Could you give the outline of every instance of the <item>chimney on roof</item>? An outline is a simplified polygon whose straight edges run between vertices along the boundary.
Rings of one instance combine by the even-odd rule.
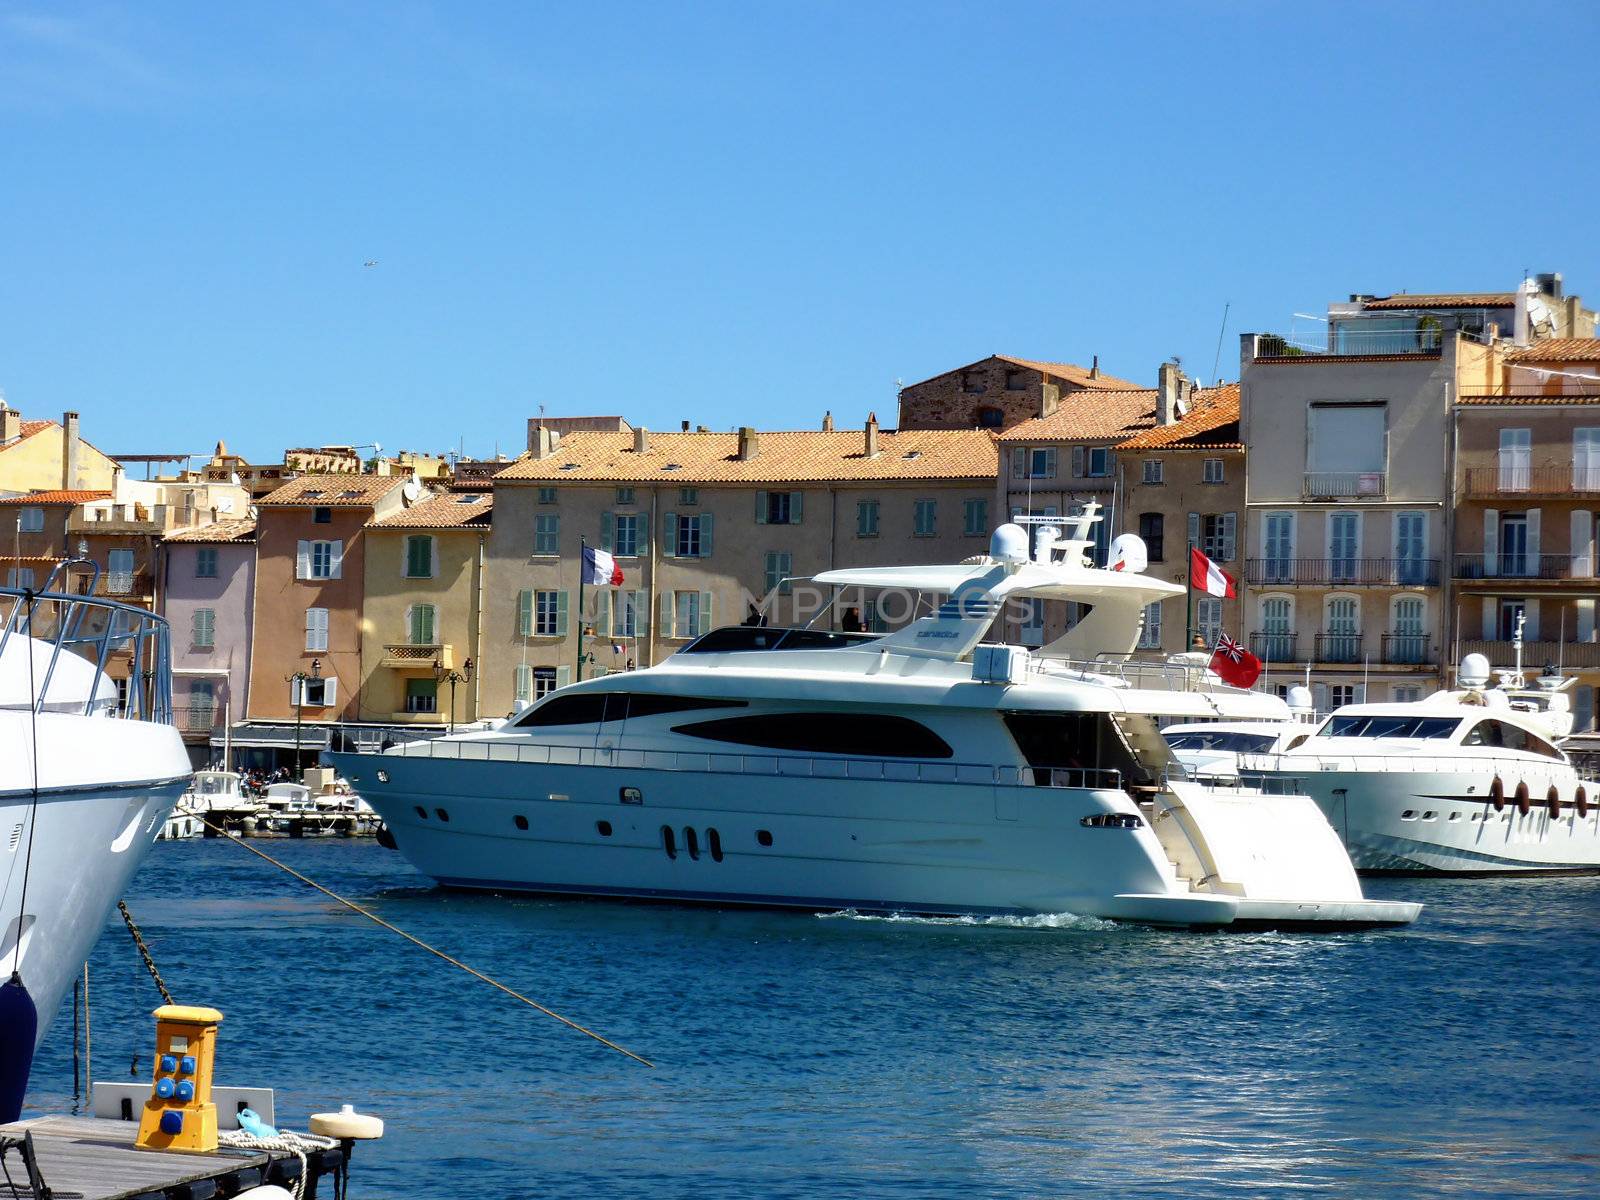
[[[78,488],[79,456],[79,413],[68,411],[63,414],[62,425],[63,446],[62,459],[62,489],[71,490]]]
[[[642,426],[637,426],[634,431],[634,452],[642,455],[648,452],[648,431],[646,427]]]
[[[825,412],[822,423],[822,431],[827,432],[834,432],[834,425],[831,410]]]
[[[681,432],[686,433],[690,432],[691,426],[691,422],[686,419],[681,422]]]
[[[747,426],[741,426],[738,430],[738,449],[737,456],[740,461],[749,461],[756,457],[759,449],[758,436],[754,428]]]
[[[869,413],[865,428],[864,452],[866,457],[870,459],[877,457],[880,452],[879,443],[879,428],[875,413]]]
[[[1182,419],[1187,408],[1193,386],[1177,363],[1164,361],[1159,368],[1156,407],[1156,423],[1160,426],[1171,425]]]
[[[1089,378],[1098,378],[1098,354],[1092,355],[1092,361]]]
[[[20,437],[21,431],[21,413],[11,408],[0,397],[0,444],[8,443]]]
[[[542,425],[538,425],[534,432],[533,444],[531,448],[535,459],[543,459],[549,457],[554,451],[559,440],[558,435],[552,430]]]

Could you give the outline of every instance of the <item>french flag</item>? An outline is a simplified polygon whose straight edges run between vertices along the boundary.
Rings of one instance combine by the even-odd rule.
[[[585,546],[583,550],[582,581],[585,585],[620,586],[624,583],[623,571],[620,566],[609,552],[592,547]]]
[[[1235,579],[1197,548],[1190,547],[1190,581],[1192,586],[1212,596],[1220,598],[1234,598],[1237,594]]]

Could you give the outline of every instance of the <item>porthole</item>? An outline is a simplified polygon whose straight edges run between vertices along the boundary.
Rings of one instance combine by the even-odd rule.
[[[428,814],[425,808],[419,805],[415,807],[415,811],[419,819],[425,820],[428,819]]]
[[[670,826],[662,825],[661,832],[663,847],[668,858],[675,860],[677,856],[676,841],[674,830]]]
[[[758,844],[764,847],[771,847],[773,844],[773,836],[771,832],[766,830],[759,830],[756,835]]]
[[[1403,811],[1401,818],[1403,820],[1415,820],[1417,816],[1416,810],[1408,810]]]
[[[529,829],[529,822],[526,816],[518,814],[514,818],[514,824],[517,829],[525,831]]]
[[[611,823],[604,820],[600,820],[596,822],[596,829],[600,836],[604,837],[608,837],[612,836],[613,830]]]
[[[1423,812],[1422,819],[1426,821],[1430,821],[1436,819],[1436,813],[1431,810]]]
[[[1448,820],[1452,822],[1460,821],[1460,812],[1452,811],[1449,816]]]
[[[448,812],[442,808],[437,808],[433,811],[438,820],[444,823],[448,823],[450,819]]]
[[[622,804],[642,805],[642,791],[636,787],[624,787],[619,790],[619,799]]]
[[[699,848],[698,839],[695,829],[691,827],[684,827],[684,834],[685,845],[691,860],[699,861]]]
[[[719,863],[723,861],[723,853],[719,834],[716,829],[711,828],[707,830],[707,841],[712,860]]]

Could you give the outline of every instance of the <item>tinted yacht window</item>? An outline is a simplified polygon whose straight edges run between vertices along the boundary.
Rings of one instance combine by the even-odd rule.
[[[1459,726],[1459,719],[1451,717],[1421,717],[1401,715],[1357,715],[1331,718],[1320,736],[1339,737],[1433,739],[1449,737]]]
[[[673,727],[673,732],[698,738],[764,748],[817,753],[873,757],[950,758],[954,753],[947,743],[929,728],[904,717],[871,714],[801,712],[793,713],[733,717]]]
[[[519,727],[559,726],[611,722],[677,712],[718,708],[745,707],[744,702],[728,700],[642,693],[607,692],[589,692],[565,696],[556,696],[528,714],[517,723]]]
[[[533,710],[517,723],[519,727],[537,727],[594,724],[605,720],[608,694],[604,692],[589,692],[565,696],[555,696]],[[621,712],[614,712],[611,719],[620,719]]]

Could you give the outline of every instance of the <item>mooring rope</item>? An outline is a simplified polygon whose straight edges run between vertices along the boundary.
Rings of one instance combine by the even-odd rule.
[[[124,900],[119,899],[116,905],[143,960],[145,967],[154,981],[166,1005],[174,1005],[175,1001],[165,984],[137,925],[132,918],[131,913]]]
[[[248,843],[245,839],[228,836],[225,830],[204,817],[199,817],[205,825],[281,870],[373,922],[485,983],[615,1051],[648,1067],[655,1067],[653,1062],[613,1042],[602,1035],[512,989],[508,986],[449,955],[357,904],[341,896]]]
[[[240,1129],[218,1131],[218,1144],[240,1149],[289,1151],[298,1158],[301,1170],[293,1182],[292,1193],[296,1200],[301,1200],[306,1186],[309,1169],[308,1151],[336,1148],[338,1142],[334,1139],[282,1130],[275,1137],[259,1137]]]

